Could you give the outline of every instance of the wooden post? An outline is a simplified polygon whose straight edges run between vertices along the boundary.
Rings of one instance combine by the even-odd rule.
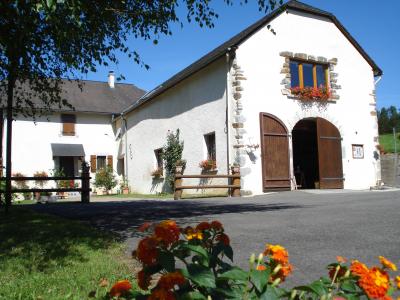
[[[238,178],[232,178],[232,185],[236,185],[240,187],[236,188],[231,188],[231,196],[234,197],[240,197],[241,195],[240,188],[241,190],[241,177],[236,177]],[[238,166],[234,166],[232,167],[231,168],[231,174],[234,175],[240,175],[240,167]]]
[[[81,202],[84,203],[89,203],[90,201],[90,179],[89,168],[88,164],[84,161],[82,163],[82,171],[81,175],[82,179],[81,186],[82,189],[81,194]]]
[[[183,175],[183,166],[176,166],[175,170],[174,187],[174,200],[178,200],[181,199],[182,193],[182,189],[179,188],[182,186],[182,178],[177,178],[176,174],[177,175]]]

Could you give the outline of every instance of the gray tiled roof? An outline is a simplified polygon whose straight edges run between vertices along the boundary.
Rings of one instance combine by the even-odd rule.
[[[118,114],[134,103],[145,94],[145,91],[131,84],[116,83],[114,88],[110,88],[107,82],[80,80],[82,86],[81,90],[77,81],[62,80],[62,98],[67,100],[74,108],[76,112],[82,112],[108,114]],[[42,103],[40,99],[35,97],[30,99],[35,105],[36,108],[40,108]],[[0,94],[2,99],[0,106],[5,107],[6,105],[6,96],[3,89]],[[59,111],[59,107],[53,107],[54,111]],[[69,109],[65,108],[64,111]]]
[[[82,112],[113,113],[120,113],[127,107],[138,100],[141,96],[145,95],[145,91],[131,84],[126,84],[116,83],[114,88],[110,88],[107,82],[89,81],[83,81],[82,91],[76,82],[65,81],[63,87],[63,96],[75,109],[75,111]]]
[[[143,104],[154,99],[159,95],[208,65],[220,58],[228,52],[233,52],[242,43],[259,30],[265,26],[275,18],[288,9],[295,11],[308,13],[314,15],[321,16],[330,19],[339,29],[353,45],[370,65],[373,71],[375,76],[379,76],[383,74],[382,70],[378,66],[353,37],[344,27],[334,15],[330,13],[311,6],[296,0],[291,0],[253,24],[219,46],[190,65],[167,80],[142,97],[137,102],[133,104],[124,111],[126,113],[131,111],[137,108]]]

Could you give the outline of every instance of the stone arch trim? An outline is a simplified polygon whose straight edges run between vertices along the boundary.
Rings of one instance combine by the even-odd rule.
[[[300,121],[304,119],[311,118],[320,118],[324,119],[329,122],[337,128],[342,138],[345,136],[344,131],[344,129],[340,124],[337,119],[334,118],[327,114],[315,113],[307,113],[303,112],[302,114],[297,114],[288,122],[288,126],[289,132],[292,132],[296,124]]]

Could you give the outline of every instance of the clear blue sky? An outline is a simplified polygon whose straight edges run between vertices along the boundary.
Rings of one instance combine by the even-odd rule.
[[[146,63],[152,68],[148,70],[140,67],[123,55],[120,55],[120,62],[118,66],[111,66],[107,68],[99,68],[96,73],[90,73],[85,79],[106,81],[109,69],[113,69],[117,75],[122,73],[126,78],[126,82],[131,83],[146,90],[150,90],[231,37],[262,17],[265,13],[259,12],[255,0],[249,0],[249,4],[243,5],[225,6],[220,0],[216,0],[214,6],[220,16],[215,22],[215,29],[201,28],[195,24],[184,24],[183,28],[173,25],[173,36],[162,37],[156,46],[150,41],[137,40],[133,38],[129,40],[130,47],[138,52]],[[308,4],[333,13],[362,46],[383,71],[384,75],[377,88],[378,100],[378,107],[394,105],[400,109],[400,82],[399,75],[400,62],[399,58],[400,48],[400,18],[398,14],[400,10],[400,0],[303,0]]]

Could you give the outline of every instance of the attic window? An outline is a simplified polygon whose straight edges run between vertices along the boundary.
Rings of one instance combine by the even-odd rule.
[[[72,114],[61,114],[62,130],[62,135],[67,136],[75,136],[75,132],[76,116]]]
[[[319,64],[310,62],[306,62],[291,60],[290,63],[291,85],[292,88],[298,87],[302,88],[307,87],[319,88],[320,87],[328,87],[328,66],[325,64]]]

